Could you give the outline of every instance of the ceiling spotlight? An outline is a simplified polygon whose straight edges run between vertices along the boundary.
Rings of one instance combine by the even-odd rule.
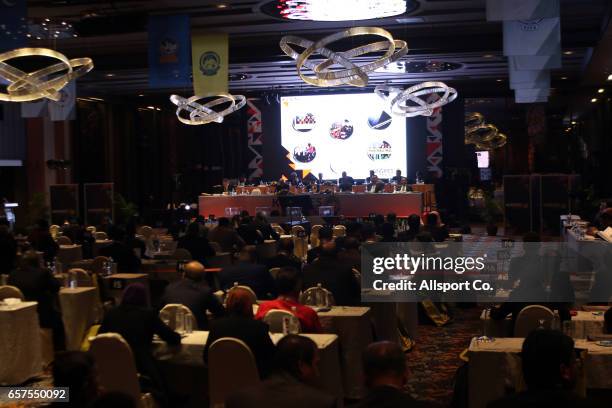
[[[567,80],[569,78],[565,76],[564,76],[559,79],[563,80]]]
[[[67,23],[64,21],[61,22],[62,25],[66,25]]]
[[[142,94],[138,94],[139,97],[143,97],[146,95]]]
[[[108,73],[104,76],[109,77],[113,77],[116,75],[113,73]]]
[[[572,126],[573,125],[576,125],[578,123],[575,121],[571,121]]]
[[[45,18],[45,22],[50,22],[50,19],[49,18]]]
[[[222,9],[227,8],[227,4],[218,4],[216,7],[220,9]]]
[[[605,92],[605,89],[604,88],[600,88],[599,90],[598,88],[598,93],[601,94]]]
[[[612,81],[612,74],[610,74],[607,78],[608,81]]]
[[[153,106],[147,106],[148,109],[155,110],[155,107]]]
[[[503,79],[497,79],[496,82],[503,82]]]
[[[592,98],[591,101],[591,103],[595,103],[599,100],[596,98]]]
[[[492,54],[485,54],[481,57],[486,58],[492,58],[495,56]]]
[[[566,51],[565,50],[564,55],[572,55],[573,53],[573,51]]]

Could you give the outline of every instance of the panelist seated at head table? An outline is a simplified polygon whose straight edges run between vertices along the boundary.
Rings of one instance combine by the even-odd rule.
[[[372,193],[380,193],[384,192],[384,189],[385,183],[379,180],[378,176],[374,174],[370,179],[370,181],[367,187],[367,192]]]
[[[352,187],[355,182],[353,178],[354,177],[348,176],[346,171],[342,171],[342,177],[338,179],[338,184],[341,192],[350,191],[352,191]]]

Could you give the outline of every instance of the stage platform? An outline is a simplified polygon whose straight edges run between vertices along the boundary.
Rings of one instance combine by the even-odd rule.
[[[205,217],[212,215],[218,218],[226,216],[226,208],[237,208],[248,211],[251,216],[265,207],[268,211],[277,210],[283,214],[283,206],[302,206],[305,215],[319,215],[319,206],[335,206],[334,214],[349,217],[367,217],[373,213],[385,215],[392,212],[399,217],[407,217],[412,214],[422,214],[424,202],[424,194],[420,192],[410,192],[408,193],[359,193],[307,194],[279,196],[270,194],[260,195],[200,195],[199,200],[199,214]]]

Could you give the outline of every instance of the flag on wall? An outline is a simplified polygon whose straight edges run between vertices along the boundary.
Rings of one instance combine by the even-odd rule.
[[[149,17],[148,26],[148,37],[149,87],[154,88],[177,87],[186,87],[190,85],[191,81],[190,58],[190,24],[189,15],[158,15]]]
[[[75,120],[76,115],[75,109],[76,89],[76,81],[72,81],[59,91],[60,95],[60,100],[56,101],[48,101],[49,113],[51,121]]]
[[[223,33],[215,34],[194,33],[192,36],[192,64],[194,95],[200,95],[228,93],[228,67],[229,63],[228,58],[228,35]]]
[[[0,0],[0,52],[8,51],[17,48],[26,46],[28,30],[26,18],[26,0]]]

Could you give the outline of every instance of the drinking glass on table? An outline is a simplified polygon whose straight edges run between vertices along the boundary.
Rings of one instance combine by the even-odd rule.
[[[192,318],[190,315],[186,314],[184,314],[184,325],[185,333],[188,334],[192,333],[193,331],[193,323]]]
[[[185,331],[185,314],[183,310],[179,309],[176,311],[175,318],[175,331],[179,333],[179,334],[183,334]]]

